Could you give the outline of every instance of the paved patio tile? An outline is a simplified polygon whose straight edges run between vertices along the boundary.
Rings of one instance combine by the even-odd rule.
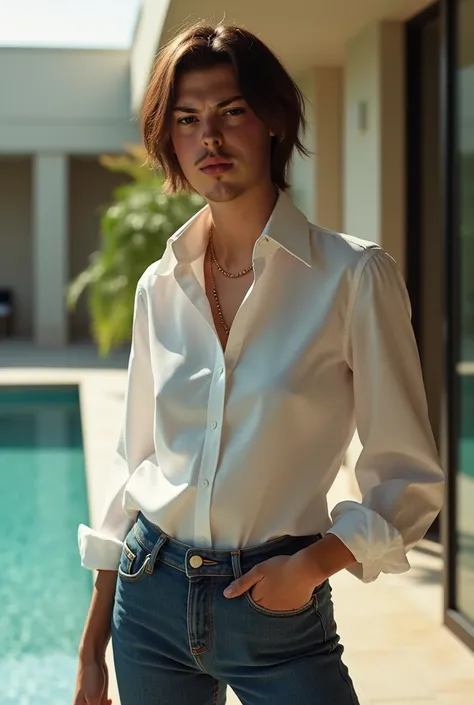
[[[472,705],[474,701],[474,655],[442,625],[442,587],[440,577],[443,558],[435,545],[427,544],[409,555],[413,567],[409,573],[398,576],[382,576],[372,585],[364,585],[345,572],[334,577],[332,581],[337,623],[346,650],[345,658],[363,705]],[[122,417],[126,356],[112,364],[115,369],[107,369],[103,361],[98,361],[95,352],[84,348],[40,353],[24,344],[17,350],[11,345],[0,350],[0,384],[77,383],[80,387],[89,496],[92,520],[99,520],[107,487],[107,469],[111,468]],[[329,498],[330,506],[341,499],[355,496],[352,473],[343,468]],[[109,648],[108,659],[111,669],[111,694],[115,705],[119,705]],[[236,696],[228,690],[228,705],[239,705]]]

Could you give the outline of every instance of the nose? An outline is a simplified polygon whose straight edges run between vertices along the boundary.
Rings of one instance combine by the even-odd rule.
[[[205,122],[203,127],[202,140],[204,146],[208,149],[218,148],[222,146],[223,142],[223,137],[221,132],[215,120],[209,120]]]

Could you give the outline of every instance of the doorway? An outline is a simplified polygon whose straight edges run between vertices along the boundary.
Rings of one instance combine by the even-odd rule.
[[[439,450],[442,437],[442,413],[444,351],[443,347],[444,287],[442,192],[440,102],[441,70],[441,26],[439,4],[434,4],[409,22],[406,29],[407,145],[407,155],[406,201],[407,207],[406,278],[413,309],[412,320],[420,355],[431,423],[435,439]],[[429,538],[436,540],[440,538],[439,523],[437,519],[429,532]]]

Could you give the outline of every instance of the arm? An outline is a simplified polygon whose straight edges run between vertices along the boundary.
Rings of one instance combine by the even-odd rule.
[[[431,430],[417,347],[410,319],[410,304],[401,274],[393,259],[380,249],[368,251],[356,269],[347,321],[345,348],[346,359],[352,373],[356,422],[363,449],[356,467],[356,475],[363,497],[362,502],[346,501],[339,503],[332,512],[333,525],[322,539],[291,557],[280,556],[257,566],[231,584],[225,592],[226,597],[235,598],[256,584],[260,587],[252,596],[270,609],[293,609],[308,601],[314,588],[345,567],[364,582],[371,582],[381,573],[402,573],[410,568],[405,554],[422,538],[441,508],[444,491],[444,478]]]
[[[371,582],[381,573],[400,573],[410,569],[406,553],[422,538],[441,509],[444,493],[444,479],[430,425],[418,352],[410,318],[410,305],[404,281],[394,260],[382,250],[370,250],[362,259],[355,274],[352,302],[348,314],[346,344],[346,358],[353,375],[354,404],[357,426],[363,449],[354,471],[362,494],[362,502],[347,501],[339,503],[332,512],[333,525],[328,533],[338,537],[357,561],[348,568],[364,582]]]
[[[116,571],[119,563],[124,538],[133,524],[134,518],[125,512],[123,506],[124,489],[132,473],[148,458],[156,463],[153,433],[154,421],[154,385],[149,346],[148,319],[146,295],[139,281],[136,291],[133,322],[132,342],[128,370],[128,377],[125,401],[125,417],[111,474],[108,480],[108,499],[102,521],[97,530],[81,524],[78,533],[79,547],[83,568]]]
[[[98,573],[94,588],[90,606],[79,649],[79,658],[84,663],[102,662],[110,637],[110,627],[117,576],[116,571],[105,571],[101,570]]]
[[[110,625],[114,599],[117,574],[113,571],[99,571],[93,594],[89,611],[79,650],[79,659],[73,705],[111,705],[108,695],[108,672],[105,660],[105,654],[110,635]]]
[[[139,282],[136,292],[133,321],[132,342],[129,362],[127,387],[125,399],[125,418],[109,483],[110,498],[100,527],[94,530],[84,525],[79,526],[79,543],[82,566],[99,571],[80,647],[81,660],[90,661],[103,657],[110,635],[110,625],[117,571],[124,539],[133,522],[133,518],[126,514],[122,506],[122,499],[125,486],[130,476],[140,464],[154,454],[153,426],[154,422],[154,388],[149,345],[147,305],[145,295]]]

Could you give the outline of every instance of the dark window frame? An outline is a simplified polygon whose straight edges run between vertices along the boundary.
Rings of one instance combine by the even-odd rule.
[[[461,255],[460,248],[459,196],[459,122],[457,78],[459,0],[441,0],[441,95],[444,251],[445,273],[445,306],[444,327],[445,373],[443,407],[443,460],[447,475],[447,491],[443,514],[444,574],[444,620],[447,627],[470,648],[474,651],[474,625],[456,609],[457,507],[457,480],[459,464],[460,410],[460,380],[455,368],[461,358],[461,306],[459,281]]]
[[[460,414],[460,381],[456,369],[460,356],[461,331],[459,274],[460,270],[459,175],[458,127],[459,123],[457,77],[458,47],[458,20],[459,0],[439,0],[406,23],[406,249],[407,253],[406,278],[412,305],[412,321],[419,348],[422,355],[421,317],[422,261],[420,184],[422,179],[422,166],[418,146],[420,142],[421,128],[419,117],[421,98],[420,62],[421,58],[420,41],[424,26],[435,18],[440,20],[440,97],[441,194],[444,275],[443,310],[443,371],[441,409],[441,425],[439,442],[441,458],[447,477],[445,502],[441,515],[441,534],[444,551],[443,573],[444,601],[444,624],[462,641],[474,651],[474,626],[456,609],[457,511],[457,482],[459,462]]]

